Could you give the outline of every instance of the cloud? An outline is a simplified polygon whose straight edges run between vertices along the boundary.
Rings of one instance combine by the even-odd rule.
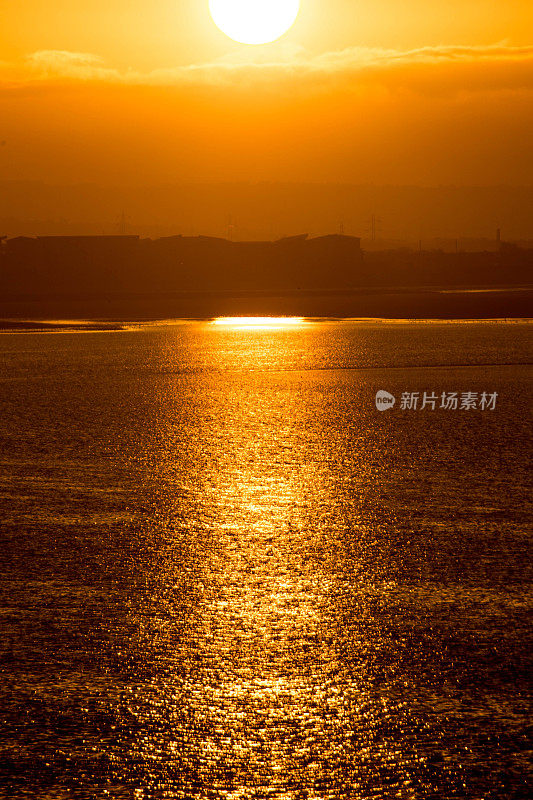
[[[349,90],[370,85],[378,85],[391,90],[403,89],[436,95],[461,92],[533,89],[533,46],[514,46],[502,42],[486,46],[442,46],[403,50],[355,47],[313,55],[298,47],[288,47],[282,43],[261,48],[245,48],[213,62],[186,65],[149,71],[121,70],[108,66],[99,55],[58,50],[38,51],[28,56],[23,64],[0,64],[0,84],[6,89],[18,90],[55,85],[59,83],[86,82],[130,86],[179,87],[223,86],[244,88],[255,86],[278,89],[284,84],[294,87],[329,87],[336,84]]]
[[[423,90],[425,84],[437,78],[448,89],[461,88],[461,76],[468,79],[465,86],[485,88],[533,87],[533,47],[515,47],[500,43],[490,46],[456,47],[450,46],[428,47],[405,51],[370,48],[354,48],[311,55],[302,49],[288,51],[263,49],[250,53],[249,49],[211,63],[190,65],[166,70],[162,69],[143,75],[128,77],[141,83],[170,85],[184,83],[244,85],[285,82],[318,85],[323,84],[340,83],[348,87],[355,87],[371,83],[379,83],[390,88],[407,85]]]
[[[28,56],[28,61],[37,68],[44,69],[58,70],[99,65],[103,63],[103,59],[97,55],[85,53],[81,53],[59,50],[45,50],[36,52]]]
[[[70,78],[80,80],[121,81],[122,77],[119,71],[107,67],[101,57],[93,54],[58,50],[44,50],[33,53],[27,57],[26,62],[29,69],[37,78]]]

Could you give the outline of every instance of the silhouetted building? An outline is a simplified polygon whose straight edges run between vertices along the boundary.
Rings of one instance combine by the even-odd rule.
[[[376,289],[410,287],[473,287],[517,285],[524,286],[532,282],[533,251],[511,246],[502,242],[498,251],[454,252],[402,249],[365,253],[364,260],[359,238],[339,234],[312,238],[305,235],[284,238],[276,241],[234,242],[223,238],[175,236],[151,240],[132,236],[102,236],[20,237],[6,240],[0,249],[0,288],[4,296],[57,296],[90,294],[95,297],[120,293],[143,295],[159,293],[193,292],[197,293],[238,292],[339,292],[357,289]]]
[[[157,291],[246,289],[251,290],[313,288],[348,288],[355,285],[362,257],[359,238],[338,235],[312,238],[302,235],[269,242],[235,242],[213,237],[192,237],[176,236],[153,240],[130,236],[98,236],[18,237],[7,241],[2,261],[2,283],[5,289],[27,289],[55,291]]]

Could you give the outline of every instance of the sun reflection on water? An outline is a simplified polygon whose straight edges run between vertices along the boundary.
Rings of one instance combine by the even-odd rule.
[[[296,326],[301,326],[306,324],[305,318],[301,317],[257,317],[253,316],[251,317],[221,317],[212,321],[213,325],[242,329],[275,329],[292,328]]]
[[[152,681],[130,703],[140,728],[134,747],[137,761],[151,767],[143,773],[143,800],[161,797],[207,797],[209,790],[217,800],[249,800],[271,796],[284,800],[340,798],[351,788],[354,800],[365,796],[362,784],[368,779],[366,761],[395,764],[394,777],[409,781],[407,764],[417,754],[396,752],[394,738],[409,725],[396,698],[381,697],[381,689],[372,685],[372,667],[383,634],[361,592],[363,544],[377,534],[356,508],[357,536],[345,529],[344,516],[335,499],[339,491],[335,457],[346,452],[346,428],[331,419],[336,412],[308,377],[264,373],[253,377],[239,370],[242,364],[280,363],[296,346],[284,328],[297,332],[303,318],[227,317],[212,322],[224,331],[281,328],[271,335],[243,336],[215,336],[210,357],[222,368],[195,381],[169,379],[161,385],[157,431],[159,443],[154,479],[158,489],[159,522],[164,533],[156,548],[149,597],[140,617],[133,602],[131,626],[152,628],[158,655],[149,657],[146,671],[153,662]],[[340,487],[343,504],[354,504],[352,493],[363,494],[369,467],[358,460],[349,497]],[[183,430],[197,430],[198,437],[183,439]],[[167,357],[176,359],[176,348],[168,348]],[[365,437],[361,436],[361,453],[365,453]],[[310,321],[303,336],[314,329]]]

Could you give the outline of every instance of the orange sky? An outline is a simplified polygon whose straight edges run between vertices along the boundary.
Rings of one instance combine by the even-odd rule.
[[[56,182],[96,181],[131,184],[188,180],[275,180],[348,181],[388,184],[532,184],[533,4],[528,0],[342,0],[302,0],[300,16],[291,31],[277,43],[260,47],[238,45],[223,35],[210,20],[207,0],[48,0],[3,0],[0,47],[0,178],[33,178]]]

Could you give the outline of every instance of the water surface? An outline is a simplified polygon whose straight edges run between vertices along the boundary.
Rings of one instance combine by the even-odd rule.
[[[527,798],[531,790],[531,504],[528,490],[531,444],[531,324],[367,324],[352,322],[310,323],[267,331],[194,323],[112,331],[0,336],[0,486],[2,597],[2,742],[0,798],[155,800],[161,798],[320,800],[383,798]],[[401,410],[402,392],[498,392],[496,411]],[[379,414],[373,399],[380,388],[399,398],[394,410]]]

